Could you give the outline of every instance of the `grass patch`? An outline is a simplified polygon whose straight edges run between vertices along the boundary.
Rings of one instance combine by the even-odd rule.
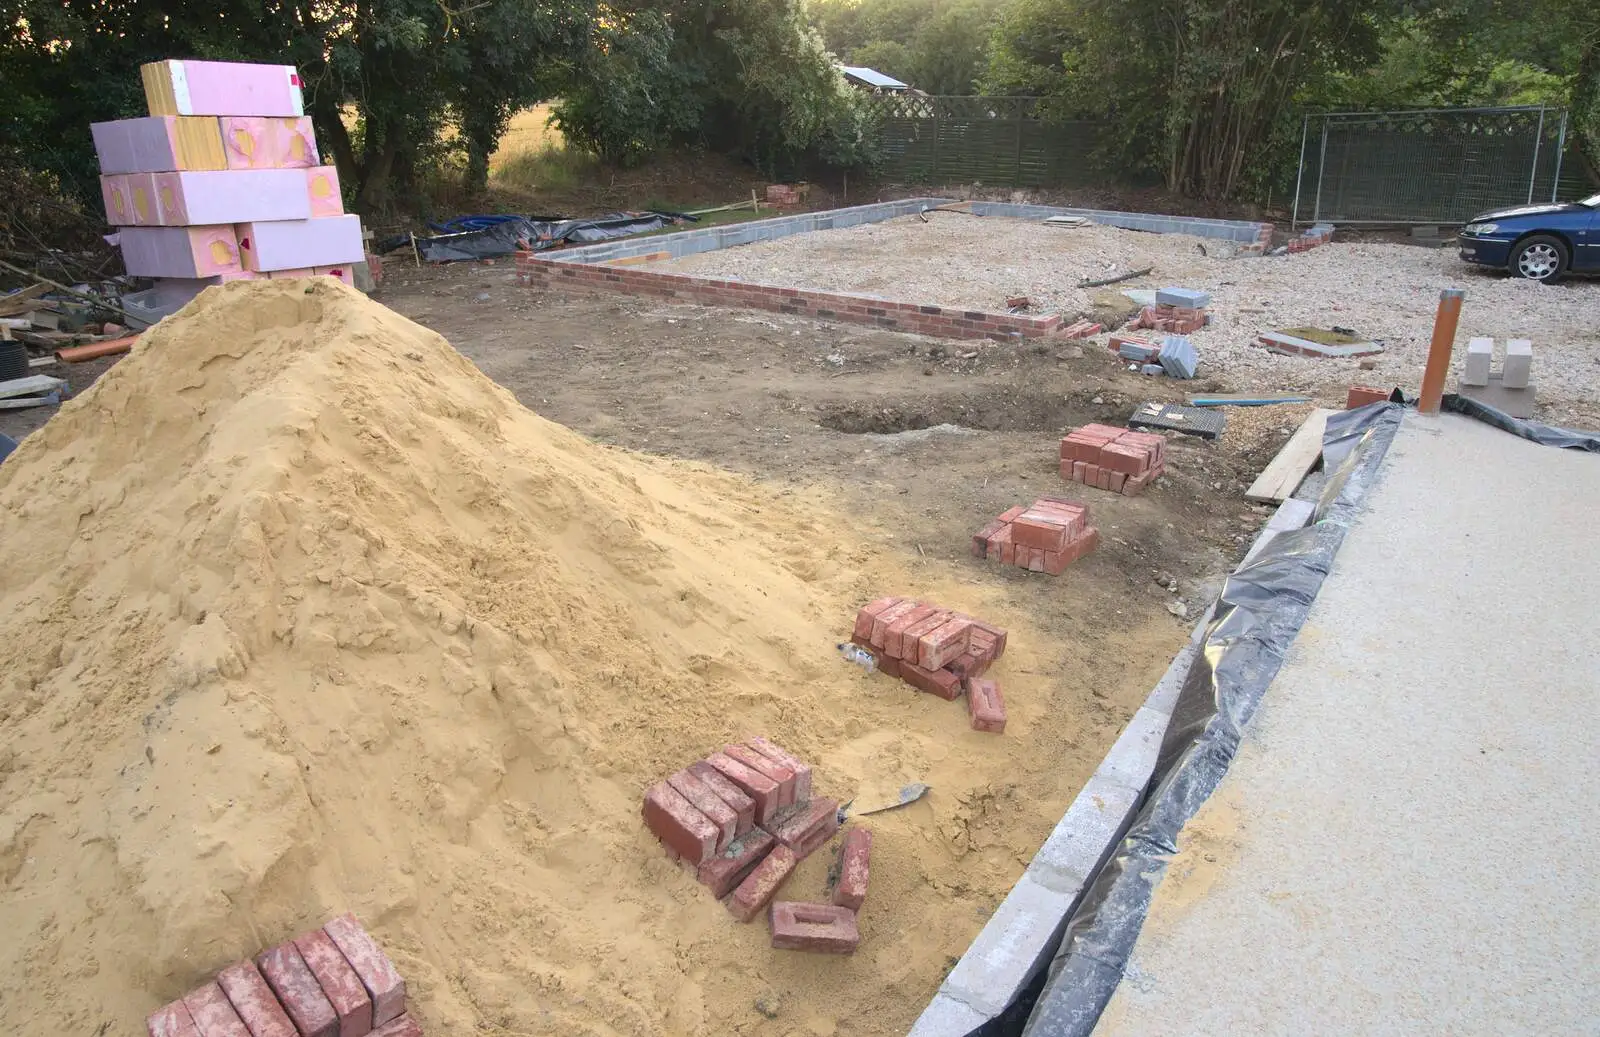
[[[547,142],[537,147],[508,153],[503,150],[495,156],[496,161],[491,166],[491,181],[497,185],[528,192],[565,192],[574,190],[595,175],[600,164],[592,154],[568,148],[565,144]]]

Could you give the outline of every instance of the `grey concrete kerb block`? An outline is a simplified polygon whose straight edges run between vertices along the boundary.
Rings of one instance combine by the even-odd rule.
[[[909,1037],[965,1037],[1003,1012],[1050,961],[1073,911],[1134,817],[1152,775],[1173,709],[1215,610],[1214,604],[1201,618],[1190,637],[1029,864],[1025,872],[970,945],[912,1029]],[[1308,501],[1290,500],[1281,505],[1264,526],[1242,564],[1246,565],[1280,533],[1301,528],[1311,520],[1314,508]]]

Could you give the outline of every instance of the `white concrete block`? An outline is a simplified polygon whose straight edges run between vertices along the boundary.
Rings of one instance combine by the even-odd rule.
[[[1502,384],[1509,389],[1524,389],[1529,387],[1531,377],[1532,349],[1531,340],[1521,339],[1508,340],[1502,371]]]
[[[1485,337],[1471,339],[1468,344],[1465,365],[1460,380],[1462,385],[1481,386],[1487,385],[1491,367],[1494,339]]]

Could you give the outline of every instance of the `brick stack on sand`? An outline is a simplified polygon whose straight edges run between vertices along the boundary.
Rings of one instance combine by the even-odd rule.
[[[839,801],[813,794],[812,767],[765,738],[757,737],[742,745],[729,745],[652,786],[645,794],[642,813],[646,825],[674,858],[694,870],[698,879],[740,921],[750,921],[765,908],[800,861],[829,841],[839,828]],[[773,904],[770,912],[774,947],[850,953],[860,940],[855,918],[865,894],[870,833],[858,828],[847,834],[833,905],[795,903]]]
[[[165,297],[184,292],[191,298],[207,285],[238,279],[327,275],[354,284],[354,265],[364,260],[360,218],[344,213],[336,168],[321,164],[310,118],[305,115],[300,79],[293,66],[195,61],[160,61],[141,67],[149,117],[92,124],[108,221],[118,229],[118,240],[128,274],[155,278]]]
[[[974,556],[1040,573],[1059,576],[1068,565],[1094,550],[1098,542],[1098,531],[1089,524],[1088,505],[1045,496],[1029,506],[1017,506],[1007,510],[973,536],[972,551]]]
[[[149,1037],[378,1037],[421,1037],[421,1028],[406,1011],[406,985],[384,952],[350,913],[295,938],[222,970],[212,981],[153,1012],[146,1021]]]
[[[891,676],[898,677],[923,692],[952,701],[966,691],[972,728],[997,734],[1004,732],[1005,712],[998,686],[989,681],[988,693],[975,699],[970,688],[1005,651],[1007,632],[962,614],[908,598],[886,597],[871,602],[859,610],[850,640],[873,654],[878,669]]]
[[[1099,424],[1088,424],[1063,437],[1060,448],[1060,473],[1063,479],[1130,496],[1138,494],[1163,473],[1165,461],[1165,439],[1159,435]]]

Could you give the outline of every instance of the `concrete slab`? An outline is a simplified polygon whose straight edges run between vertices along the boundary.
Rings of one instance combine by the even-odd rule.
[[[1588,980],[1600,959],[1600,884],[1592,863],[1600,853],[1600,787],[1591,774],[1600,746],[1593,688],[1600,648],[1591,631],[1592,591],[1600,577],[1590,518],[1600,506],[1600,458],[1538,446],[1465,418],[1408,416],[1361,520],[1356,524],[1222,786],[1180,836],[1178,856],[1157,894],[1126,974],[1094,1032],[1098,1035],[1591,1034],[1600,1015],[1600,987]]]

